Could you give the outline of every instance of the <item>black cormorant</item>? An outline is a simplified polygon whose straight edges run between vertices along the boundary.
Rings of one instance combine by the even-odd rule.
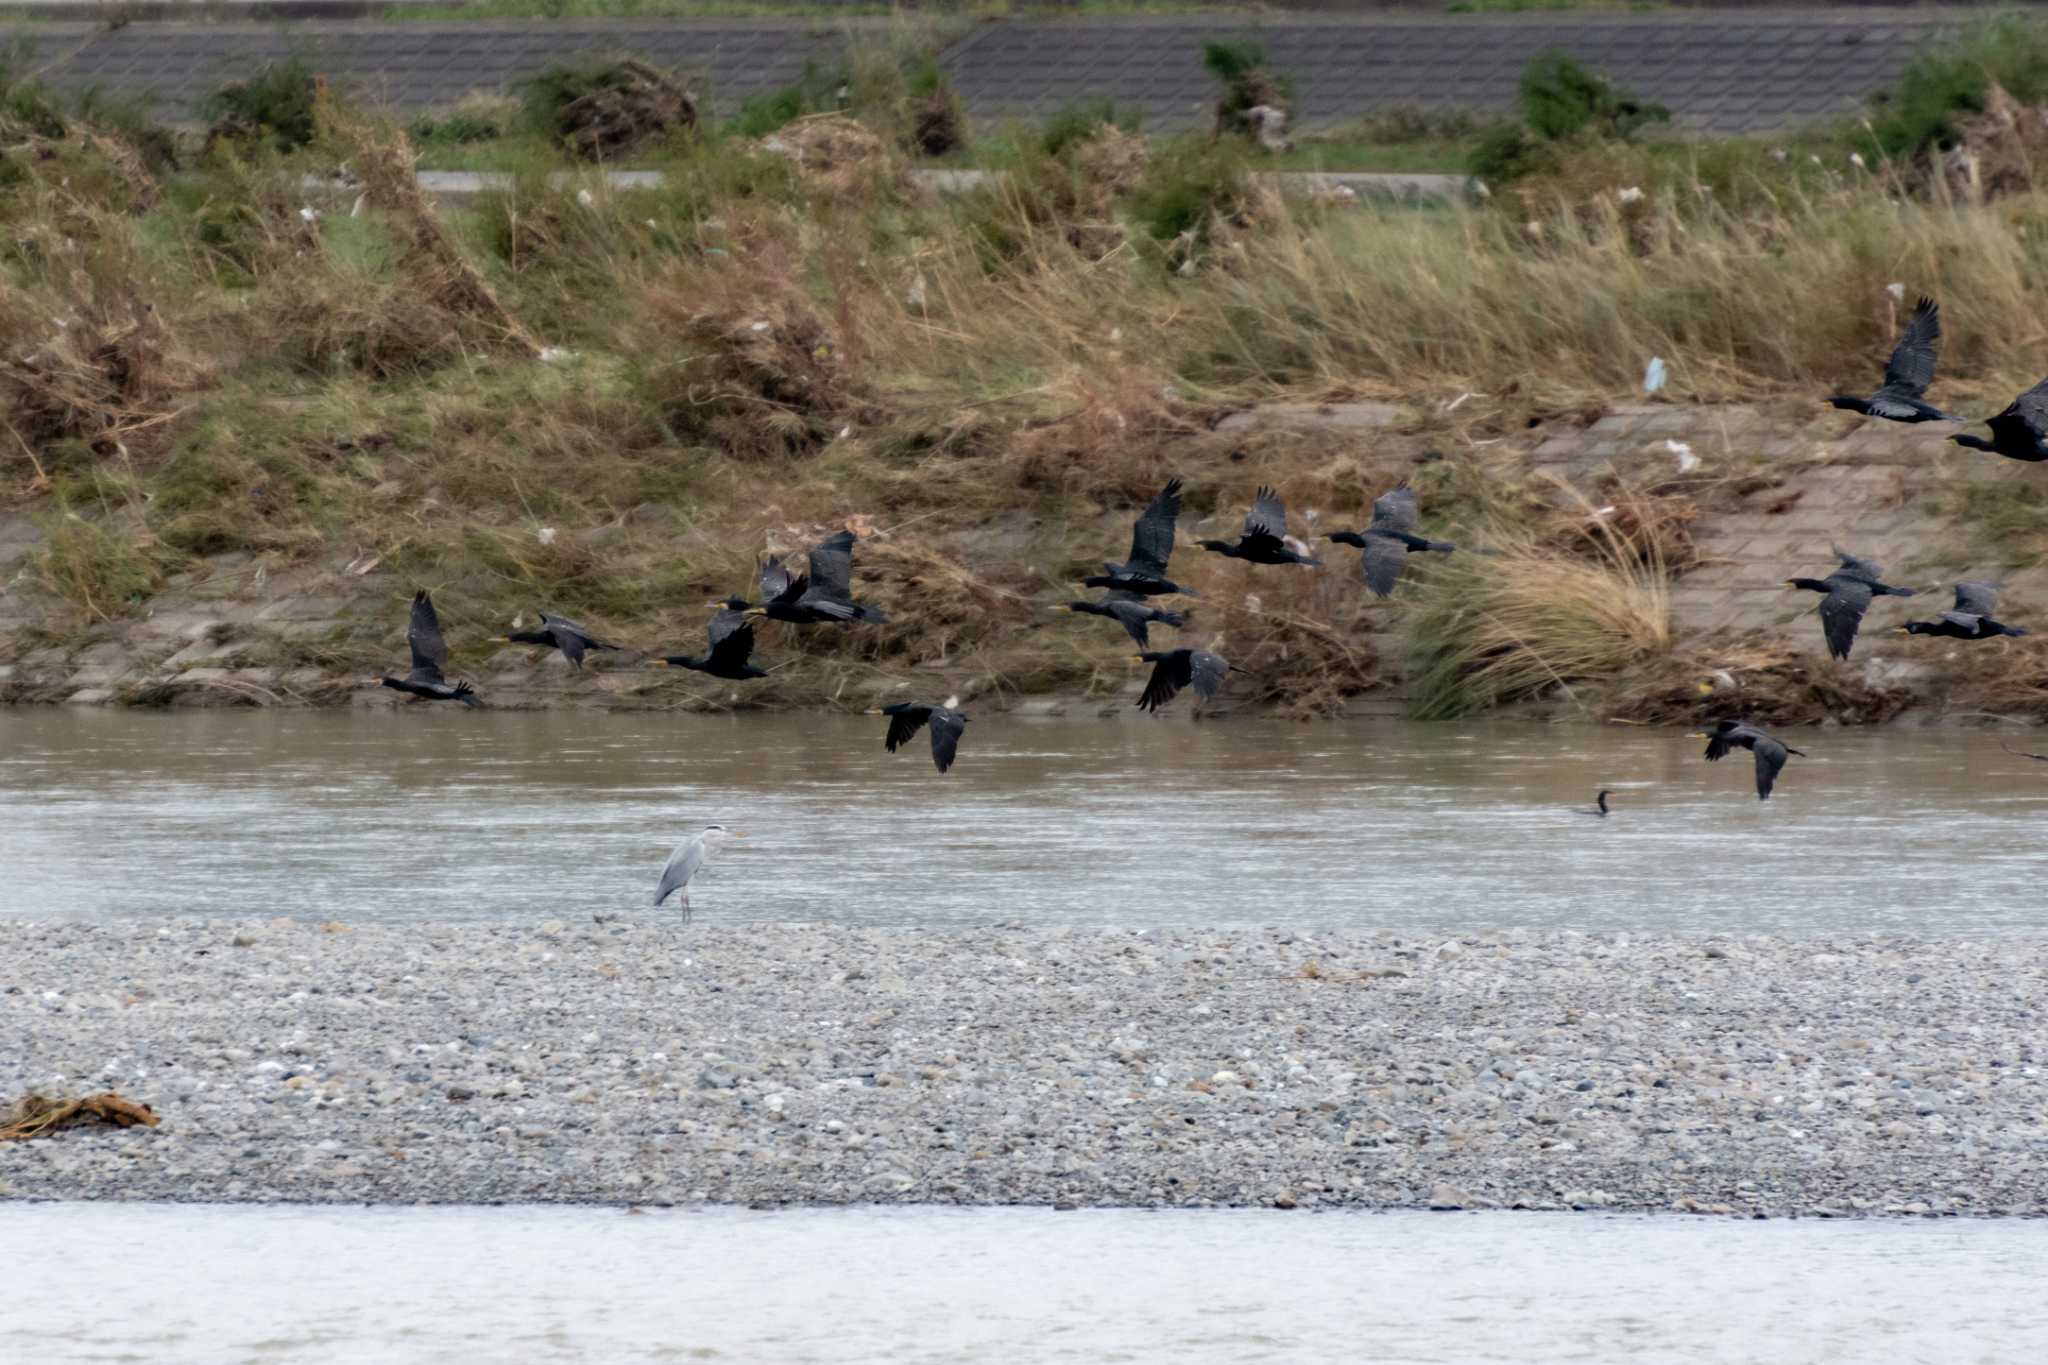
[[[1753,750],[1757,790],[1760,800],[1768,800],[1778,775],[1791,755],[1806,756],[1803,751],[1791,748],[1763,731],[1745,723],[1724,719],[1710,732],[1694,732],[1688,738],[1706,738],[1709,742],[1704,755],[1708,761],[1719,761],[1736,746]]]
[[[1206,539],[1199,542],[1202,549],[1256,564],[1319,566],[1321,561],[1290,545],[1286,529],[1286,516],[1283,501],[1272,488],[1262,486],[1257,490],[1252,507],[1244,519],[1240,536],[1235,542],[1218,539]]]
[[[1374,500],[1372,521],[1364,532],[1345,531],[1332,534],[1329,540],[1362,549],[1361,570],[1364,581],[1375,595],[1384,598],[1391,594],[1410,552],[1451,552],[1456,548],[1452,543],[1432,541],[1413,533],[1418,514],[1413,490],[1401,487]]]
[[[1883,584],[1881,566],[1835,547],[1841,566],[1825,579],[1799,577],[1786,580],[1788,586],[1826,594],[1818,609],[1830,655],[1839,659],[1848,659],[1864,615],[1875,596],[1888,595],[1906,597],[1915,596],[1915,590]]]
[[[450,655],[428,592],[419,589],[413,599],[406,636],[411,656],[411,670],[404,678],[385,676],[378,679],[382,686],[403,692],[424,700],[455,700],[473,708],[482,705],[468,682],[447,683],[442,672]]]
[[[1578,813],[1585,815],[1606,818],[1610,813],[1608,802],[1608,797],[1612,794],[1610,789],[1602,789],[1597,793],[1595,806],[1584,808],[1572,808]]]
[[[929,725],[932,757],[938,772],[945,773],[952,766],[965,725],[971,719],[954,709],[958,699],[950,696],[943,705],[919,702],[899,702],[871,710],[867,714],[888,716],[890,720],[885,741],[885,749],[892,754],[915,736],[919,729]]]
[[[1112,590],[1099,602],[1080,600],[1067,602],[1054,609],[1104,617],[1117,621],[1141,649],[1149,646],[1149,624],[1156,623],[1176,628],[1185,626],[1185,615],[1153,606],[1135,594],[1120,590]]]
[[[1831,406],[1899,422],[1960,421],[1921,400],[1933,378],[1940,332],[1937,304],[1923,295],[1910,316],[1887,365],[1882,385],[1869,399],[1840,393],[1829,398]]]
[[[1184,688],[1192,685],[1199,698],[1206,701],[1216,694],[1232,667],[1223,656],[1207,650],[1182,648],[1163,652],[1143,652],[1134,657],[1134,662],[1148,662],[1156,665],[1137,704],[1140,708],[1155,711],[1170,701]]]
[[[510,633],[495,638],[502,642],[524,644],[558,649],[574,668],[581,669],[586,651],[618,651],[621,647],[600,640],[579,623],[565,618],[552,616],[543,611],[540,615],[541,626],[538,630]]]
[[[1179,594],[1191,596],[1200,595],[1164,577],[1174,542],[1175,526],[1181,507],[1182,480],[1173,477],[1158,493],[1135,523],[1129,559],[1123,564],[1104,562],[1105,574],[1084,578],[1083,585],[1128,592],[1140,596]]]
[[[1999,586],[1988,582],[1972,581],[1955,584],[1955,605],[1953,610],[1941,612],[1935,621],[1905,623],[1898,628],[1902,633],[1939,636],[1962,640],[1980,640],[2004,636],[2017,637],[2027,635],[2027,629],[2009,626],[1992,619]]]
[[[851,594],[852,552],[857,540],[852,532],[843,530],[814,546],[808,554],[808,574],[792,576],[780,558],[771,558],[759,571],[759,584],[764,602],[753,610],[772,619],[798,624],[862,622],[881,625],[889,619],[878,609],[854,601]]]
[[[1988,451],[2024,462],[2040,462],[2048,459],[2048,379],[2044,379],[2015,399],[2003,411],[1985,421],[1992,433],[1991,441],[1969,435],[1950,436],[1951,441],[1967,448]]]
[[[684,668],[731,680],[744,680],[766,677],[767,673],[748,662],[755,641],[749,611],[725,606],[707,624],[708,653],[695,656],[668,656],[658,661],[663,666]]]

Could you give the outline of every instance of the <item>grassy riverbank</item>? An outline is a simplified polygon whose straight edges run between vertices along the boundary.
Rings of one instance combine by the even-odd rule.
[[[865,535],[857,586],[895,619],[873,631],[763,634],[775,675],[743,700],[768,705],[863,703],[911,689],[985,696],[1114,690],[1129,677],[1121,636],[1048,611],[1096,561],[1122,553],[1134,509],[1171,474],[1189,481],[1188,533],[1225,534],[1264,482],[1320,533],[1358,522],[1372,496],[1404,480],[1419,487],[1429,527],[1507,552],[1416,578],[1390,605],[1368,599],[1338,546],[1323,575],[1255,571],[1184,548],[1175,575],[1205,590],[1188,642],[1223,641],[1241,699],[1317,714],[1418,664],[1438,713],[1542,694],[1561,682],[1662,697],[1701,670],[1660,593],[1695,562],[1688,529],[1807,469],[1859,458],[1818,441],[1790,455],[1733,447],[1689,475],[1615,451],[1566,494],[1532,472],[1531,453],[1640,396],[1645,361],[1662,356],[1671,378],[1654,402],[1703,421],[1731,402],[1785,413],[1788,431],[1812,427],[1817,394],[1874,383],[1906,295],[1939,295],[1946,333],[1938,400],[1986,413],[2037,377],[2048,196],[2022,184],[1988,199],[1883,163],[1760,144],[1588,143],[1490,201],[1423,208],[1285,201],[1250,176],[1254,154],[1229,142],[1147,140],[1076,119],[1008,145],[1002,183],[951,197],[917,189],[885,104],[870,123],[814,116],[761,138],[724,132],[644,149],[667,182],[644,192],[549,181],[531,156],[512,190],[442,211],[412,191],[405,131],[328,104],[306,148],[224,143],[171,167],[119,120],[30,136],[7,156],[0,379],[15,560],[0,637],[11,696],[62,696],[82,660],[105,659],[109,698],[164,701],[186,671],[269,670],[271,682],[222,697],[334,700],[401,656],[402,605],[417,584],[433,588],[463,673],[494,657],[485,639],[542,606],[649,649],[697,647],[707,599],[747,588],[754,561],[850,523]],[[1930,562],[2032,564],[2048,509],[1965,461],[1943,463],[1926,527]],[[649,672],[612,678],[610,696],[663,705],[733,705],[734,696]],[[1621,610],[1561,608],[1548,589],[1505,600],[1503,582],[1549,583],[1576,602],[1652,578]],[[1342,420],[1225,421],[1233,412],[1336,403]],[[340,167],[354,179],[338,191],[305,187]],[[1475,609],[1493,641],[1470,654]]]

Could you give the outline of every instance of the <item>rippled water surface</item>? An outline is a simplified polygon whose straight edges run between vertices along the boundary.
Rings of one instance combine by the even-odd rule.
[[[880,721],[848,717],[466,712],[420,706],[395,713],[0,711],[0,913],[37,916],[286,915],[324,919],[488,919],[642,911],[671,845],[710,820],[748,831],[702,875],[692,894],[699,915],[923,925],[1015,920],[1085,925],[1287,924],[1454,930],[1512,925],[1644,930],[1982,932],[2048,926],[2038,831],[2048,815],[2048,765],[2003,752],[1995,734],[1949,730],[1807,732],[1772,802],[1755,800],[1748,754],[1712,767],[1676,732],[1517,723],[1419,725],[1366,721],[1303,726],[1271,721],[978,719],[950,776],[934,774],[921,738],[910,753],[884,754]],[[1602,784],[1618,787],[1615,817],[1602,821],[1572,813]]]
[[[393,1363],[402,1361],[1093,1362],[1769,1362],[2005,1363],[2048,1359],[2040,1286],[2048,1275],[2048,1223],[2013,1221],[1754,1222],[1635,1216],[881,1209],[775,1211],[518,1208],[410,1209],[216,1206],[0,1205],[0,1233],[36,1254],[13,1257],[0,1307],[0,1340],[36,1343],[37,1359],[72,1361]]]

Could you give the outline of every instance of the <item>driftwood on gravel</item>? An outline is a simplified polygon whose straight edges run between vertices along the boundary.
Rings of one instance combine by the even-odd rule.
[[[148,1107],[110,1091],[84,1097],[53,1099],[34,1093],[24,1095],[0,1126],[0,1141],[26,1140],[48,1135],[67,1125],[95,1120],[120,1127],[157,1126],[159,1119]]]

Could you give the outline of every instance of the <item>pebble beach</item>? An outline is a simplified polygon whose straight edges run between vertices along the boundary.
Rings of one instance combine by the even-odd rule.
[[[1533,931],[1431,939],[1388,933],[1058,931],[1009,925],[954,932],[723,923],[698,917],[442,926],[342,926],[260,920],[0,923],[0,1099],[113,1090],[156,1109],[158,1128],[78,1129],[0,1147],[0,1198],[297,1202],[865,1203],[1672,1210],[1729,1216],[2048,1215],[2048,939],[1644,937]]]

